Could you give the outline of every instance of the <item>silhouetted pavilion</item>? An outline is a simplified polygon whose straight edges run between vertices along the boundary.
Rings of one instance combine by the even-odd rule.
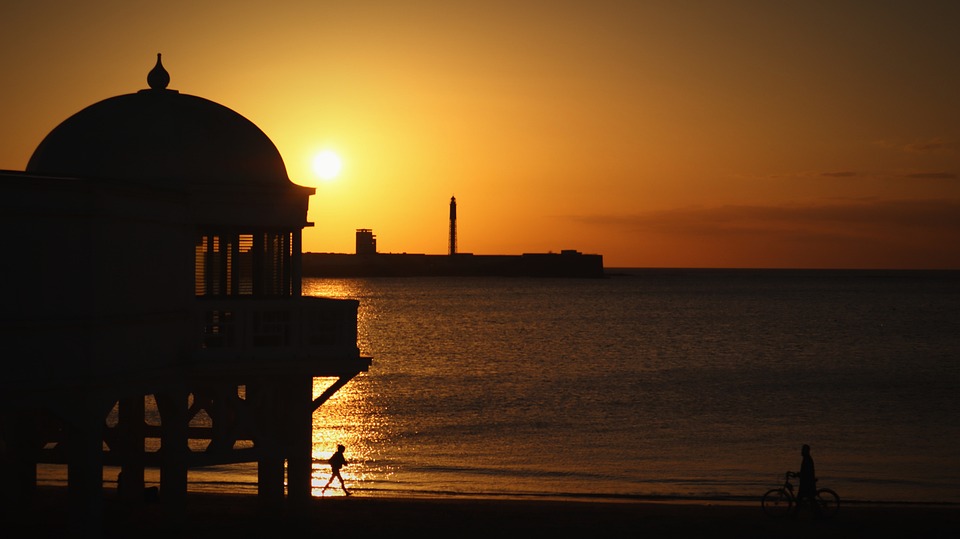
[[[142,499],[145,467],[160,467],[160,502],[175,512],[185,503],[189,467],[240,462],[257,462],[259,496],[269,504],[305,502],[311,495],[313,411],[372,362],[357,349],[357,301],[301,297],[301,239],[312,189],[291,183],[277,148],[257,126],[225,106],[167,88],[170,78],[158,58],[145,90],[96,102],[61,123],[38,146],[24,172],[0,171],[0,214],[7,238],[3,277],[2,346],[5,359],[0,384],[0,478],[8,507],[27,499],[37,486],[37,463],[66,463],[70,505],[79,524],[94,530],[101,525],[104,465],[120,465],[119,495],[131,500]],[[314,400],[313,377],[333,377],[335,383]],[[195,421],[201,410],[211,419],[207,425]]]

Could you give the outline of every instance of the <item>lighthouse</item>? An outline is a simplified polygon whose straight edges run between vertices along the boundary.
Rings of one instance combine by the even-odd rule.
[[[449,223],[449,255],[453,255],[457,254],[457,240],[456,217],[456,199],[452,195],[450,202]]]

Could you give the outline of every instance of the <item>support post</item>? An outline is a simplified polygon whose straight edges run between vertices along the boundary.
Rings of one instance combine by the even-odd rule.
[[[281,397],[276,380],[268,380],[246,385],[248,399],[252,399],[257,410],[256,420],[258,435],[255,444],[259,451],[258,464],[258,497],[264,506],[271,509],[277,509],[282,505],[284,494],[284,459],[280,437],[284,429],[278,423],[281,419],[278,412],[282,407],[278,405]]]
[[[129,502],[143,502],[145,484],[144,480],[145,464],[144,452],[145,446],[145,425],[144,420],[145,412],[144,395],[137,396],[121,399],[119,403],[119,447],[121,454],[121,470],[117,486],[119,499]]]
[[[286,416],[287,428],[285,435],[287,446],[287,460],[288,503],[295,508],[302,508],[307,506],[312,494],[312,461],[313,405],[312,392],[313,381],[312,377],[304,375],[293,376],[289,384],[288,399]]]
[[[168,392],[155,395],[161,418],[161,439],[160,500],[170,519],[179,520],[185,516],[185,507],[188,473],[188,426],[187,422],[188,398],[186,391],[181,389],[175,389]]]
[[[70,417],[66,420],[68,465],[67,474],[70,523],[84,536],[95,537],[101,533],[103,517],[103,442],[104,418],[99,409],[92,401],[94,397],[87,395],[76,395],[71,403]]]
[[[6,507],[15,509],[27,507],[31,503],[37,487],[37,465],[36,448],[38,444],[38,436],[35,423],[40,411],[30,409],[18,410],[3,418],[3,429],[0,452],[4,469],[0,473],[0,486],[3,490],[1,499]]]

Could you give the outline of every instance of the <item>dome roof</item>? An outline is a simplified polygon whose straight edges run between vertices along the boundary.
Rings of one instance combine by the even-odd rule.
[[[160,181],[183,186],[196,184],[291,185],[281,155],[270,139],[254,124],[236,112],[212,101],[166,89],[169,79],[158,54],[157,63],[148,76],[149,89],[100,101],[71,116],[48,134],[35,151],[26,168],[27,172],[46,175]]]

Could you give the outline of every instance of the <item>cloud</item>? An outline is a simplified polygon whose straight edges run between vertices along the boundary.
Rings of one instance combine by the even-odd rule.
[[[579,224],[602,230],[600,236],[629,238],[637,252],[648,253],[652,264],[719,267],[734,266],[757,267],[869,267],[960,268],[960,253],[952,247],[960,243],[960,199],[944,200],[895,200],[875,199],[831,199],[814,204],[752,205],[733,205],[679,208],[626,215],[594,215],[573,217]]]
[[[913,142],[902,146],[901,150],[909,152],[919,153],[948,150],[949,151],[953,149],[951,145],[939,138],[929,139],[931,140]]]
[[[895,200],[873,199],[832,199],[826,203],[801,205],[728,205],[712,207],[689,207],[627,215],[601,215],[572,217],[582,223],[606,226],[623,226],[658,229],[715,230],[719,227],[735,228],[739,229],[801,226],[856,225],[950,226],[960,231],[960,200]]]
[[[883,140],[876,141],[877,145],[884,148],[909,153],[951,153],[955,151],[956,147],[952,142],[939,138],[931,138],[931,139],[915,141],[906,143]]]
[[[851,171],[840,171],[836,172],[827,172],[821,173],[821,176],[828,177],[838,178],[855,177],[859,175],[857,172]]]
[[[957,179],[958,175],[954,173],[944,172],[923,172],[921,173],[916,173],[908,174],[904,177],[912,179]]]

